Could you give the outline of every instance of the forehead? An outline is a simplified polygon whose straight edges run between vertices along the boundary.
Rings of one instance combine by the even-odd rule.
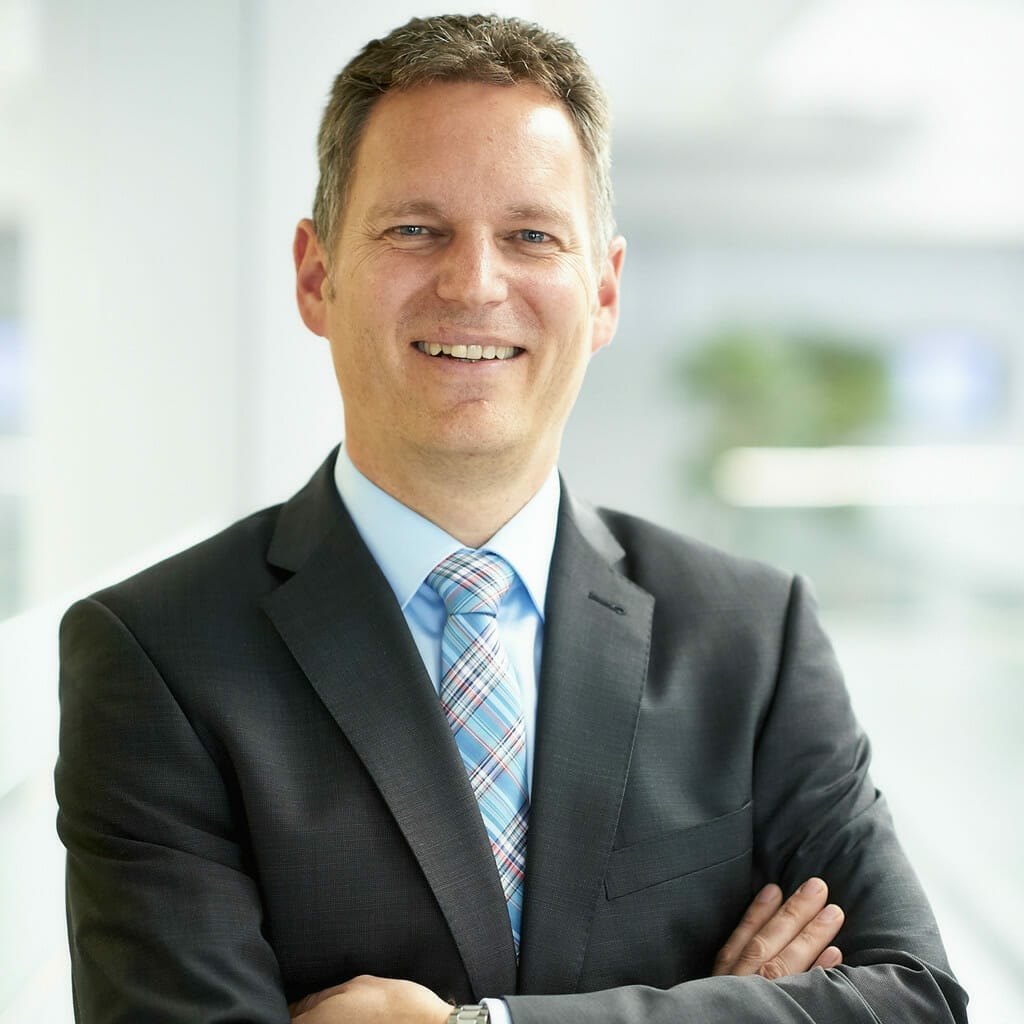
[[[438,201],[445,195],[464,201],[501,198],[506,204],[527,206],[541,199],[546,203],[586,204],[588,190],[584,153],[572,122],[564,106],[533,85],[500,86],[467,82],[440,82],[385,94],[377,103],[368,118],[358,151],[350,199],[355,202],[406,201],[409,188],[429,191],[421,198]]]

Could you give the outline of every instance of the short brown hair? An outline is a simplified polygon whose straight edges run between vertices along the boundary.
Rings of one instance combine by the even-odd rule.
[[[436,81],[468,81],[499,85],[534,84],[565,106],[583,148],[590,180],[595,250],[600,257],[614,233],[610,168],[610,117],[605,93],[572,42],[522,19],[492,15],[446,15],[414,19],[380,39],[371,40],[336,77],[323,115],[318,136],[319,180],[313,208],[313,222],[330,260],[333,253],[363,130],[374,104],[390,89],[404,90]]]

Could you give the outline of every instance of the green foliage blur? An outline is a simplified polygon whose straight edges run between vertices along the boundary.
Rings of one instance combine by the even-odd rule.
[[[705,414],[705,435],[701,462],[708,466],[724,451],[739,446],[822,446],[866,441],[887,418],[891,404],[887,366],[879,345],[822,331],[779,331],[757,326],[731,326],[717,330],[680,360],[678,378],[684,386],[688,403],[698,402]]]

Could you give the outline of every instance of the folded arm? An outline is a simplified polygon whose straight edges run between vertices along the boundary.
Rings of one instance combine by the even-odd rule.
[[[736,1022],[875,1024],[880,1020],[898,1020],[903,1024],[964,1024],[967,996],[952,976],[928,902],[898,842],[886,805],[869,777],[870,746],[855,720],[833,650],[822,630],[805,584],[798,577],[791,584],[773,690],[760,722],[753,759],[754,859],[762,874],[790,891],[814,875],[828,881],[830,897],[846,914],[837,940],[844,961],[831,969],[792,973],[769,981],[775,969],[694,979],[664,990],[634,985],[604,991],[563,996],[517,996],[507,999],[514,1024],[585,1021],[595,1024],[640,1020],[652,1024],[692,1020],[707,1024],[732,1024]]]
[[[142,1020],[157,1022],[246,1021],[252,1024],[284,1024],[289,1018],[276,957],[263,933],[261,901],[236,823],[244,818],[225,782],[225,776],[140,646],[117,617],[97,601],[84,601],[67,613],[62,629],[60,754],[54,778],[59,805],[58,832],[67,849],[67,900],[76,1020],[86,1024]]]
[[[819,879],[810,879],[785,903],[780,888],[772,883],[764,887],[716,958],[715,976],[759,974],[772,979],[818,967],[835,967],[842,959],[840,950],[831,944],[842,924],[842,909],[827,903],[827,886]],[[289,1007],[295,1024],[444,1024],[453,1007],[424,987],[404,980],[362,976],[301,999]]]

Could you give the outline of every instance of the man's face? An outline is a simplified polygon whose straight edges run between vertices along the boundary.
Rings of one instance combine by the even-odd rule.
[[[591,354],[610,340],[617,320],[618,278],[625,244],[618,238],[595,267],[588,182],[583,152],[567,113],[533,86],[502,87],[470,83],[437,83],[383,96],[365,126],[329,279],[310,268],[323,256],[315,239],[296,242],[301,309],[309,327],[328,338],[345,408],[346,444],[356,466],[377,479],[447,459],[497,454],[544,472],[555,462],[563,428]]]

